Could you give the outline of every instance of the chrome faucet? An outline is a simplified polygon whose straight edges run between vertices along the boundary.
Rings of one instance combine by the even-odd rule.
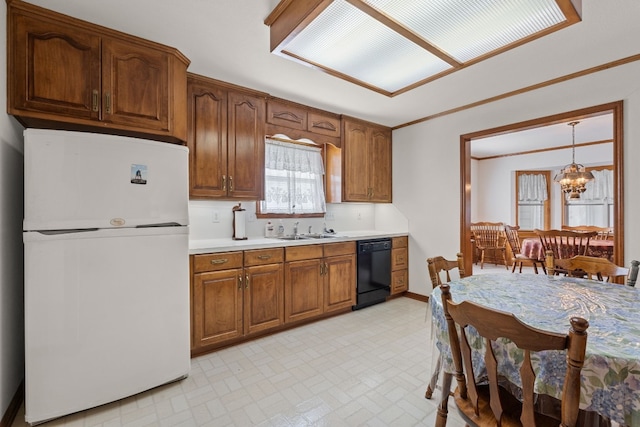
[[[298,234],[298,228],[299,222],[295,222],[293,228],[293,232],[294,236],[297,236]]]

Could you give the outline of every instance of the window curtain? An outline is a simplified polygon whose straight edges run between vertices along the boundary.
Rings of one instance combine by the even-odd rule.
[[[599,200],[612,200],[614,195],[613,188],[613,171],[608,169],[604,169],[602,170],[593,170],[591,171],[595,179],[587,183],[585,192],[581,195],[581,199],[586,201],[588,200],[592,201]]]
[[[520,202],[543,202],[548,199],[546,176],[541,174],[519,174],[518,189],[519,189],[518,200]]]
[[[262,203],[261,212],[266,213],[295,214],[322,213],[326,212],[323,177],[324,169],[321,152],[322,148],[267,139],[265,145],[265,199]]]

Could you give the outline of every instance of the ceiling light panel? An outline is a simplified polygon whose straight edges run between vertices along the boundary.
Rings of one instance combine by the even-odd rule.
[[[565,16],[555,0],[530,0],[508,1],[484,0],[364,0],[364,2],[385,14],[436,47],[462,63],[467,62],[534,35],[566,20]]]
[[[284,47],[283,52],[292,55],[315,65],[344,74],[372,86],[382,89],[387,92],[392,93],[426,78],[450,69],[450,65],[348,3],[343,0],[335,0],[293,39]]]

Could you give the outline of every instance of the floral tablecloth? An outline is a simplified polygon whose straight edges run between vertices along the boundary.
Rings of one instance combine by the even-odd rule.
[[[453,302],[468,300],[497,309],[513,313],[524,322],[540,329],[566,334],[570,327],[569,319],[573,316],[581,316],[589,321],[588,335],[585,364],[582,370],[581,409],[596,412],[626,426],[640,426],[640,289],[620,285],[567,277],[518,273],[512,274],[486,274],[471,276],[450,283]],[[566,352],[547,351],[538,353],[532,362],[537,375],[535,392],[560,398],[566,367]],[[442,305],[440,288],[435,288],[431,296],[430,305],[437,345],[443,357],[443,370],[452,374],[454,370]],[[516,385],[521,385],[518,370],[519,366],[514,361],[518,356],[519,351],[511,342],[500,342],[504,347],[496,355],[506,363],[506,369],[500,372]],[[476,360],[483,360],[480,353],[481,339],[472,344],[478,352]],[[476,376],[482,375],[481,371],[477,371]]]

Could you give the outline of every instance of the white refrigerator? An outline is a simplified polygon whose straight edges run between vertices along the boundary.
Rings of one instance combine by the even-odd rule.
[[[114,401],[187,376],[190,368],[188,235],[188,149],[182,146],[133,138],[91,133],[27,129],[25,133],[25,199],[24,204],[25,297],[25,420],[33,424]]]

